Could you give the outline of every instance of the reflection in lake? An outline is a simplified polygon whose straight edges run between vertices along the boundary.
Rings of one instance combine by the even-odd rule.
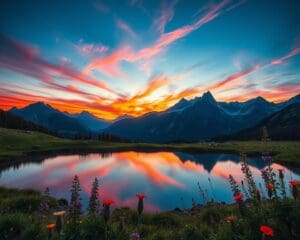
[[[43,191],[46,187],[50,187],[51,195],[56,197],[69,199],[71,182],[75,174],[79,176],[82,187],[82,198],[86,208],[92,180],[96,177],[100,179],[100,198],[113,198],[118,206],[125,206],[136,207],[136,201],[135,194],[139,192],[147,193],[148,197],[145,201],[145,211],[153,211],[170,210],[176,207],[185,208],[190,207],[193,199],[197,202],[202,203],[198,191],[197,182],[199,182],[202,188],[207,190],[209,198],[215,197],[217,201],[233,202],[232,195],[227,178],[230,173],[239,181],[243,179],[238,155],[230,154],[192,154],[177,152],[165,152],[143,153],[130,151],[110,154],[64,155],[39,160],[29,163],[18,165],[1,170],[0,185],[21,188],[32,188]],[[259,172],[265,165],[261,158],[248,158],[256,182],[263,183]],[[285,180],[288,181],[292,178],[299,179],[299,169],[287,168],[279,164],[273,164],[272,167],[276,170],[282,168],[285,174]],[[212,186],[211,187],[207,178],[211,178]]]

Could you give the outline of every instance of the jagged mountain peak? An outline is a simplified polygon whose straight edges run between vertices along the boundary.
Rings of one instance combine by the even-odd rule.
[[[208,99],[215,100],[211,92],[209,91],[205,92],[202,96],[202,99]]]

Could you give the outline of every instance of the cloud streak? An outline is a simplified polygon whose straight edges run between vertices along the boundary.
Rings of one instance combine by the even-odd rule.
[[[108,86],[108,84],[95,78],[91,77],[86,74],[84,74],[74,68],[70,66],[62,65],[56,65],[49,62],[45,60],[38,56],[37,51],[33,48],[26,45],[18,42],[8,37],[1,35],[0,38],[0,68],[31,77],[49,84],[53,83],[53,79],[55,75],[66,78],[79,83],[95,87],[109,92],[118,95],[118,93]]]
[[[117,19],[116,22],[117,27],[125,32],[131,37],[134,39],[137,39],[138,37],[138,36],[135,32],[127,23],[120,19]]]
[[[110,76],[120,76],[121,72],[120,65],[121,61],[134,62],[151,59],[164,51],[169,45],[178,40],[186,36],[192,32],[196,30],[205,24],[211,21],[221,14],[221,9],[231,1],[227,0],[223,0],[217,4],[212,6],[205,14],[197,19],[193,24],[184,26],[176,29],[170,32],[161,34],[159,38],[151,45],[148,47],[143,48],[137,51],[133,50],[132,46],[126,45],[124,46],[111,53],[111,54],[99,59],[95,59],[90,62],[84,69],[84,73],[90,73],[93,69],[104,73]]]
[[[161,10],[158,17],[155,18],[153,24],[157,31],[162,34],[165,32],[165,28],[166,24],[172,20],[174,16],[175,7],[178,2],[178,0],[175,0],[168,2],[164,0],[162,2]]]

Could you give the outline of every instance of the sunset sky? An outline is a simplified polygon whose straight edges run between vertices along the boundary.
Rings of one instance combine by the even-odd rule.
[[[300,1],[292,0],[227,0],[201,1],[173,0],[169,1],[137,0],[112,1],[107,0],[57,1],[23,1],[5,0],[1,2],[0,15],[0,108],[7,110],[14,106],[22,107],[37,101],[43,101],[63,111],[76,112],[87,110],[99,117],[113,119],[124,114],[139,116],[151,111],[162,111],[174,104],[182,98],[191,99],[210,90],[218,101],[244,101],[253,97],[262,96],[271,101],[280,102],[300,93]]]

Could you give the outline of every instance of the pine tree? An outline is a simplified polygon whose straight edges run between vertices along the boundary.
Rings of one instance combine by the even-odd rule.
[[[89,202],[88,211],[88,215],[90,216],[99,214],[99,210],[100,206],[99,201],[99,192],[98,194],[99,188],[99,183],[97,178],[96,177],[92,185],[91,194]]]
[[[71,227],[73,232],[75,235],[78,234],[79,228],[80,217],[82,213],[81,206],[81,198],[79,193],[81,190],[79,178],[76,174],[73,180],[71,191],[71,197],[69,209],[69,223]]]

